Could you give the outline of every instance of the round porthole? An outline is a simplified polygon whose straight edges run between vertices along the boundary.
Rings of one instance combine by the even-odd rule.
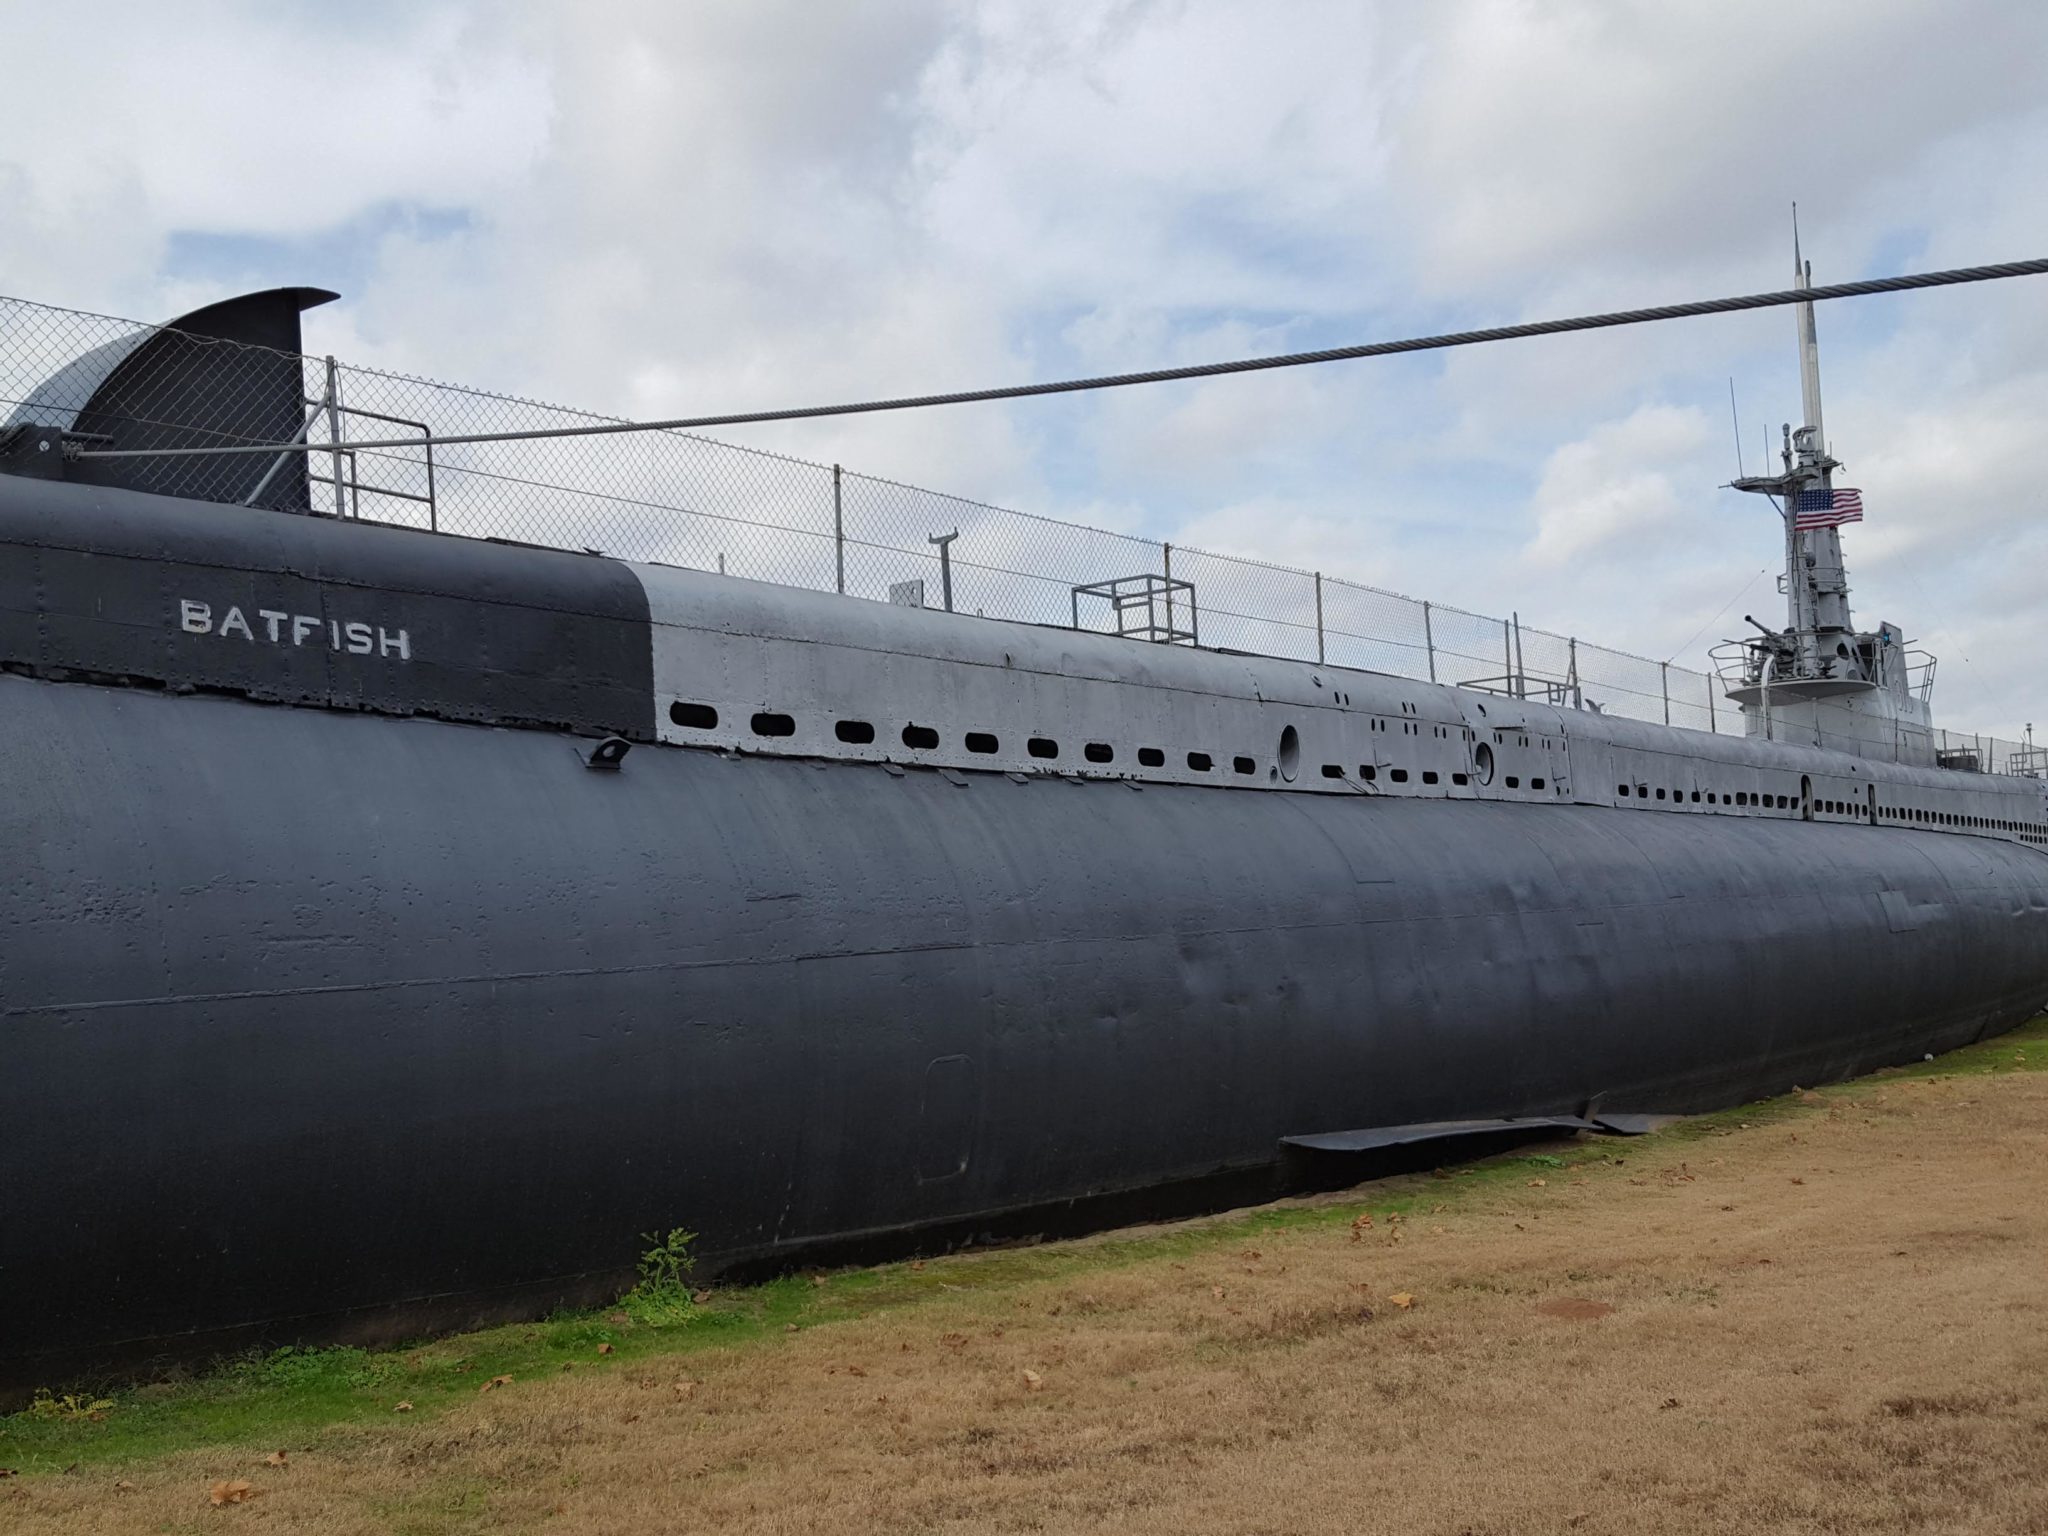
[[[1297,730],[1294,726],[1289,725],[1284,728],[1280,738],[1277,755],[1277,766],[1281,778],[1288,782],[1294,781],[1298,767],[1300,748]]]
[[[1490,785],[1493,780],[1495,769],[1494,755],[1491,746],[1482,742],[1474,748],[1474,769],[1477,782],[1481,785]]]

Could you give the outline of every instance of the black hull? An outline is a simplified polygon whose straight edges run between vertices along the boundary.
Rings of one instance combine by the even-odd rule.
[[[971,1232],[1022,1210],[1273,1169],[1284,1136],[1431,1120],[1610,1110],[1697,1111],[1950,1048],[2027,1019],[2048,999],[2048,863],[2022,845],[1909,830],[1468,801],[1405,801],[932,773],[640,746],[619,773],[591,773],[568,736],[0,676],[0,1160],[0,1383],[20,1388],[117,1355],[196,1353],[255,1337],[367,1335],[598,1296],[627,1277],[645,1231],[689,1226],[711,1267],[753,1265],[878,1234]]]

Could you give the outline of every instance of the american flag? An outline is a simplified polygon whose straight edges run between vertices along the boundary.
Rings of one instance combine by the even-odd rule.
[[[1864,520],[1860,490],[1847,488],[1800,491],[1794,499],[1794,528],[1801,531],[1832,527]]]

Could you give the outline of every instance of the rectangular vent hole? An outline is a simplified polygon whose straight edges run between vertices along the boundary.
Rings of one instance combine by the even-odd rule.
[[[1032,737],[1027,740],[1027,750],[1030,756],[1041,759],[1056,759],[1059,753],[1058,743],[1050,738]]]
[[[964,745],[969,752],[980,754],[995,754],[999,749],[999,739],[992,733],[976,731],[967,733],[964,739]]]
[[[869,722],[854,720],[838,720],[835,725],[835,737],[842,743],[861,745],[871,744],[875,736],[874,726]]]
[[[1211,756],[1203,752],[1189,752],[1187,756],[1187,766],[1192,771],[1205,773],[1211,771],[1213,764]]]
[[[1138,759],[1142,766],[1155,768],[1164,766],[1164,754],[1162,750],[1154,747],[1139,748]]]
[[[707,730],[716,728],[719,718],[717,710],[709,705],[677,701],[672,703],[669,713],[672,723],[678,726],[694,729]]]
[[[756,735],[768,737],[789,737],[795,733],[795,724],[793,718],[786,714],[763,711],[752,715],[751,728]]]
[[[1084,745],[1084,758],[1091,763],[1108,763],[1114,761],[1114,750],[1110,744],[1097,742],[1091,742]]]
[[[938,746],[938,733],[933,728],[909,724],[904,727],[901,738],[906,747],[919,750],[932,750]]]

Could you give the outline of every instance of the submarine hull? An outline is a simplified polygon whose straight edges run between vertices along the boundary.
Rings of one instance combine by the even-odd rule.
[[[2032,1015],[2048,979],[2048,897],[2034,849],[1907,828],[1636,814],[1595,806],[1300,795],[635,748],[617,772],[590,771],[587,743],[553,732],[308,708],[0,674],[0,1164],[8,1193],[0,1233],[0,1383],[19,1390],[91,1365],[264,1338],[357,1336],[548,1306],[617,1288],[651,1232],[691,1228],[708,1269],[761,1262],[874,1234],[967,1229],[1020,1210],[1275,1166],[1285,1137],[1461,1118],[1702,1110],[1955,1047]]]

